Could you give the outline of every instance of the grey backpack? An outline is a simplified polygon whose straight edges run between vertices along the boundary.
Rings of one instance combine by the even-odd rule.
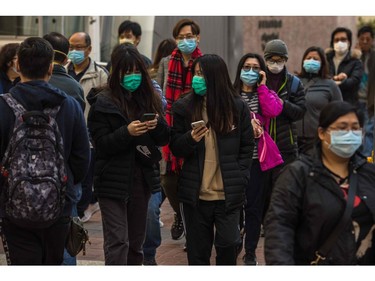
[[[40,228],[49,227],[61,217],[65,202],[65,194],[67,179],[64,157],[64,149],[62,137],[55,119],[57,113],[60,107],[50,108],[46,108],[42,111],[28,111],[10,94],[0,95],[12,109],[15,115],[15,122],[13,132],[11,136],[1,164],[1,170],[3,178],[3,184],[2,197],[5,213],[5,217],[14,223],[23,227]]]

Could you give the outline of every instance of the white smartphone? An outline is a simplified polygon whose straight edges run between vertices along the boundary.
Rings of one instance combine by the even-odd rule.
[[[191,126],[193,129],[197,129],[198,128],[206,125],[204,120],[200,120],[200,121],[193,122],[192,121]]]

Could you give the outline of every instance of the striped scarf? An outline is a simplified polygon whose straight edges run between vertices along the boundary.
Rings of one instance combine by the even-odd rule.
[[[184,64],[182,54],[177,47],[172,53],[169,62],[168,69],[168,73],[166,89],[165,96],[167,101],[166,114],[166,120],[169,126],[173,126],[173,118],[171,110],[173,104],[180,96],[182,94],[189,92],[191,88],[192,74],[192,65],[195,59],[203,55],[198,47],[197,47],[191,55],[191,57],[188,63],[186,77],[183,84],[183,66]],[[170,163],[170,171],[179,171],[182,166],[182,159],[177,158],[172,155],[168,145],[163,147],[163,156],[166,161]]]

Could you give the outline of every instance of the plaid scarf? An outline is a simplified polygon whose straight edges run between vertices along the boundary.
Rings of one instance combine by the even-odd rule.
[[[169,61],[168,70],[168,75],[167,80],[166,91],[165,96],[167,101],[166,114],[166,120],[169,126],[173,126],[173,117],[171,111],[173,103],[181,96],[179,95],[189,92],[191,88],[192,74],[191,68],[194,61],[198,57],[202,56],[201,50],[197,47],[191,55],[191,57],[188,63],[186,77],[183,84],[183,63],[184,65],[182,54],[177,47],[172,53]],[[171,153],[168,145],[163,147],[163,156],[167,163],[170,162],[169,170],[174,172],[180,170],[182,166],[182,159],[174,157]]]

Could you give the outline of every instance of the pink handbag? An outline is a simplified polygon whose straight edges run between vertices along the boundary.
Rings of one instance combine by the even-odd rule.
[[[258,145],[258,154],[261,170],[265,171],[275,167],[283,163],[284,162],[281,155],[279,150],[276,144],[270,136],[267,131],[262,128],[259,121],[253,112],[251,112],[252,120],[257,120],[251,123],[261,127],[261,133],[258,128],[253,126],[253,130],[255,130],[254,137],[259,138]],[[255,135],[257,131],[261,134]]]

